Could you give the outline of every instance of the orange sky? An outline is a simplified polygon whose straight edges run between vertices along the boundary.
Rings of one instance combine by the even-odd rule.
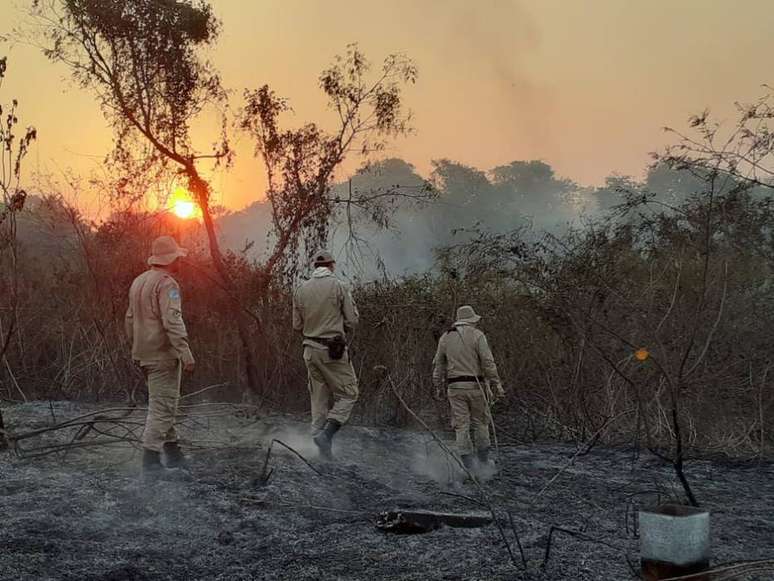
[[[516,159],[542,159],[552,164],[558,173],[584,184],[599,184],[610,172],[639,175],[648,162],[648,153],[666,143],[662,125],[682,126],[689,115],[707,107],[728,118],[734,101],[754,99],[762,93],[760,84],[773,82],[770,58],[774,51],[774,3],[769,0],[479,0],[211,0],[223,23],[222,35],[212,55],[237,108],[242,89],[269,83],[276,91],[290,98],[298,121],[326,119],[325,103],[316,84],[317,75],[349,42],[357,42],[374,62],[395,51],[414,57],[420,69],[419,83],[407,92],[406,100],[415,113],[417,134],[394,144],[387,154],[405,158],[426,173],[431,159],[448,158],[485,169]],[[10,55],[8,75],[0,100],[20,99],[22,122],[38,127],[39,139],[28,159],[26,174],[71,169],[84,174],[95,169],[111,145],[111,134],[92,95],[73,85],[64,66],[47,63],[32,47],[0,45],[0,54]],[[216,176],[213,181],[220,202],[237,209],[263,196],[264,175],[246,137],[235,136],[238,158],[230,173]],[[0,0],[0,35],[19,22],[24,0]],[[203,146],[216,138],[205,122],[194,134]],[[94,200],[80,199],[87,208]]]

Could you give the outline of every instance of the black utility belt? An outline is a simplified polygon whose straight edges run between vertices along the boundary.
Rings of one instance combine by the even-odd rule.
[[[326,346],[332,343],[342,342],[344,338],[340,336],[330,338],[314,337],[304,336],[305,340],[310,340],[321,344]]]
[[[327,349],[329,356],[332,360],[339,360],[343,358],[347,345],[345,338],[341,334],[334,337],[330,338],[305,337],[305,339],[317,342],[327,347]]]
[[[480,383],[485,381],[485,378],[480,376],[459,376],[447,379],[447,384],[450,384],[464,382],[469,382]]]

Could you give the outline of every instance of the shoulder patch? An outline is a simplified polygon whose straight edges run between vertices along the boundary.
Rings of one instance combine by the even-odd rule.
[[[169,294],[168,295],[170,300],[180,300],[181,296],[179,291],[177,288],[173,288],[169,290]]]

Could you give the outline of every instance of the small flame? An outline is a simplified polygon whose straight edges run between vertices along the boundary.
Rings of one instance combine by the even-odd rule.
[[[648,359],[650,354],[648,350],[644,348],[639,348],[634,354],[636,359],[640,361],[644,361]]]

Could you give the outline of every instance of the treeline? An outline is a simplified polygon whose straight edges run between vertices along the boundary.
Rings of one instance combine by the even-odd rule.
[[[533,230],[561,233],[587,219],[599,219],[612,208],[625,200],[626,191],[651,192],[654,201],[672,206],[682,203],[688,196],[702,188],[702,181],[689,172],[676,170],[663,163],[650,167],[642,179],[616,175],[609,176],[601,186],[584,187],[568,179],[559,177],[551,165],[540,160],[516,161],[486,171],[447,159],[433,160],[429,175],[422,175],[409,163],[401,159],[393,158],[372,163],[360,170],[349,181],[332,186],[333,195],[344,200],[351,192],[407,194],[428,187],[435,195],[423,204],[399,204],[377,220],[355,209],[355,215],[359,220],[360,238],[354,246],[345,216],[339,211],[338,227],[332,229],[331,244],[351,275],[372,278],[384,270],[393,275],[416,274],[431,269],[435,262],[435,249],[469,240],[474,236],[470,233],[481,228],[501,234],[526,225]],[[228,213],[220,219],[222,241],[234,250],[249,248],[248,255],[258,259],[265,258],[272,245],[272,207],[268,200],[261,200],[240,211]]]
[[[699,189],[666,206],[641,189],[619,189],[620,204],[596,219],[556,235],[525,228],[494,233],[483,224],[464,241],[437,250],[434,268],[420,274],[353,284],[363,320],[353,339],[353,358],[363,386],[356,420],[367,423],[404,425],[411,420],[374,366],[386,366],[405,398],[428,419],[442,426],[446,410],[431,400],[430,371],[437,338],[448,327],[457,305],[472,303],[481,314],[509,396],[497,416],[500,437],[522,441],[541,439],[625,441],[658,450],[671,445],[678,424],[686,449],[752,456],[765,453],[773,439],[767,428],[774,401],[770,369],[774,323],[772,209],[768,190],[710,176],[696,178]],[[144,269],[151,239],[171,231],[193,250],[180,275],[184,310],[199,366],[184,388],[189,392],[216,385],[206,396],[231,399],[248,397],[270,411],[303,412],[307,406],[306,378],[298,338],[290,329],[290,283],[264,280],[260,263],[232,251],[225,259],[236,290],[222,288],[211,266],[204,237],[195,222],[182,222],[168,214],[119,213],[101,224],[91,224],[56,197],[29,203],[18,219],[20,303],[17,310],[17,329],[0,372],[0,397],[12,400],[39,398],[143,400],[142,378],[132,364],[123,329],[127,290],[132,279]],[[246,392],[238,337],[230,318],[229,293],[235,293],[247,316],[260,379],[259,393]]]

